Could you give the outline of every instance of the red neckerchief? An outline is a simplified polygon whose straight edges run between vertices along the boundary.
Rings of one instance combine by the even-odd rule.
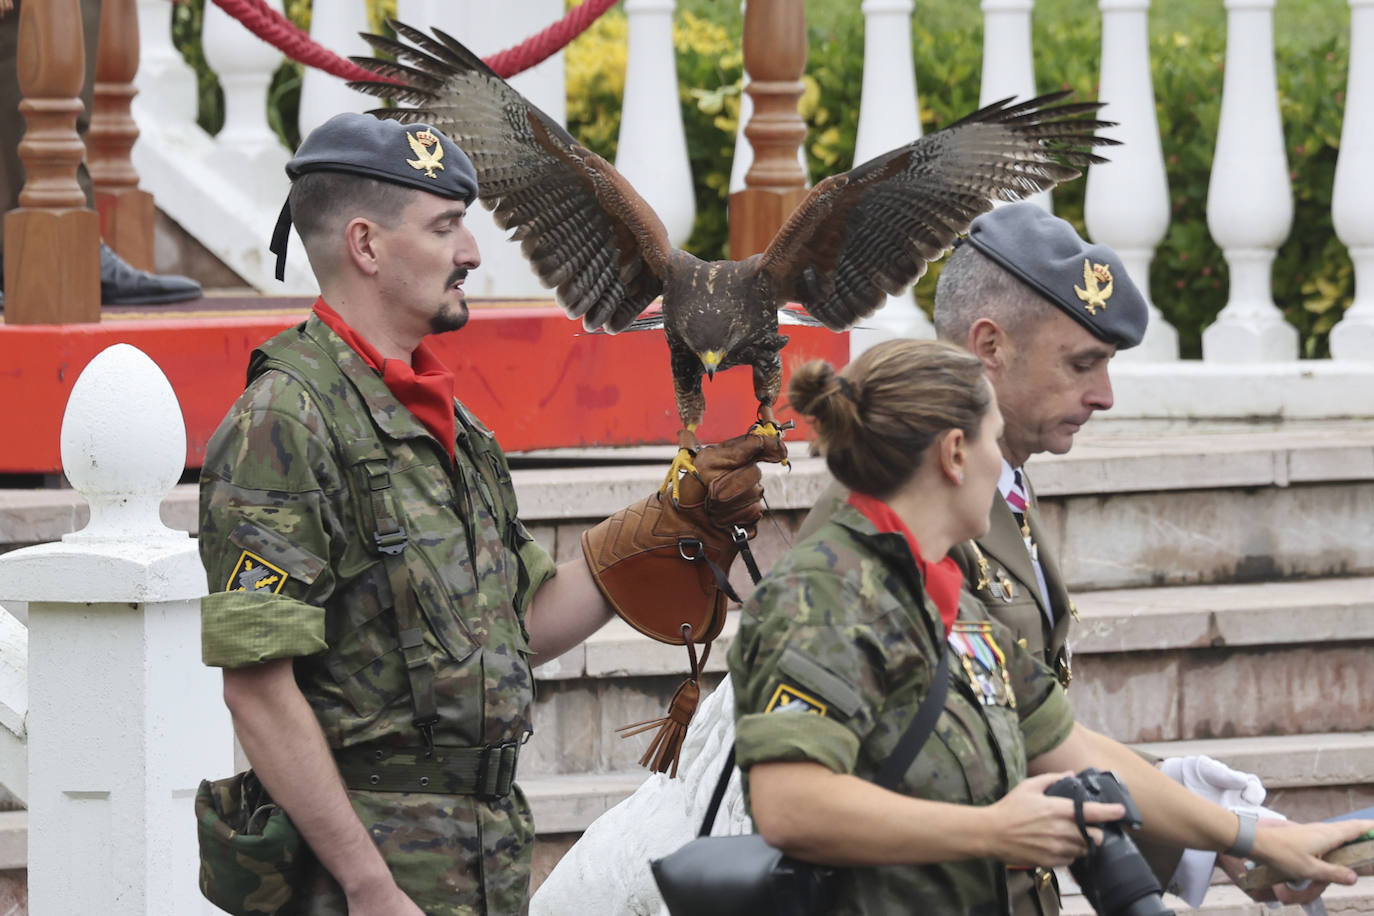
[[[958,614],[959,598],[963,582],[962,572],[953,558],[948,556],[938,563],[930,564],[923,559],[917,541],[901,518],[885,503],[869,495],[851,492],[848,502],[869,520],[880,533],[895,533],[903,536],[911,552],[927,593],[937,608],[947,637]]]
[[[412,355],[412,366],[395,359],[383,359],[380,353],[345,322],[340,315],[319,297],[313,307],[318,318],[356,352],[370,368],[381,372],[383,382],[392,393],[426,428],[454,460],[456,425],[454,402],[456,378],[432,351],[427,342],[422,340]]]

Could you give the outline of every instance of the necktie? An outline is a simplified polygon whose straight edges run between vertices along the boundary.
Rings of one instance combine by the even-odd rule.
[[[1020,469],[1013,469],[1013,485],[1007,493],[1006,500],[1012,511],[1026,545],[1028,552],[1033,560],[1038,562],[1038,550],[1032,538],[1026,518],[1026,513],[1028,502]]]

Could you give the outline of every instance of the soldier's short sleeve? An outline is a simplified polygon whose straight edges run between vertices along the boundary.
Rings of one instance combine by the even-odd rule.
[[[1059,681],[1037,655],[1022,648],[1013,637],[1011,631],[1001,624],[993,621],[995,637],[1002,646],[1007,647],[1006,665],[1017,700],[1017,710],[1028,759],[1032,759],[1053,749],[1066,740],[1074,724],[1073,710]]]
[[[836,576],[817,571],[767,579],[745,603],[739,633],[731,649],[730,668],[736,691],[736,756],[741,768],[765,761],[813,761],[839,773],[853,773],[862,739],[871,732],[884,699],[883,673],[874,661],[881,656],[886,618],[863,622],[863,615],[835,624],[816,608],[852,607],[863,600],[857,590]]]
[[[207,572],[209,593],[202,601],[202,655],[205,665],[235,667],[317,653],[327,649],[324,601],[333,589],[329,529],[337,523],[328,502],[341,482],[318,412],[301,385],[280,372],[267,372],[236,403],[210,441],[201,477],[199,550]]]
[[[517,520],[516,524],[520,534],[520,543],[518,549],[518,558],[529,584],[523,585],[516,596],[516,609],[522,619],[525,617],[535,594],[541,586],[555,575],[556,565],[551,555],[529,535],[523,524]]]

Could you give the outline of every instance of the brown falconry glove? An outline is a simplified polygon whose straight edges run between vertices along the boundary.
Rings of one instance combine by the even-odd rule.
[[[699,676],[713,640],[723,626],[729,588],[726,576],[742,545],[755,534],[755,527],[763,513],[760,461],[781,463],[787,455],[781,438],[750,433],[699,450],[693,459],[698,475],[687,475],[681,482],[678,504],[658,492],[616,513],[582,534],[583,553],[593,578],[617,614],[637,630],[659,641],[688,647],[691,674],[674,696],[667,717],[620,728],[626,737],[655,727],[660,729],[640,763],[658,772],[676,772],[681,743],[699,699]],[[706,644],[699,663],[693,643]]]

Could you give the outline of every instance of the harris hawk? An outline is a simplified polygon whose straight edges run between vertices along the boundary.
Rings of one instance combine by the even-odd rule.
[[[1095,119],[1100,102],[1061,103],[1067,92],[993,103],[943,128],[815,184],[762,253],[742,260],[705,261],[671,245],[661,220],[620,173],[511,87],[466,47],[437,28],[432,35],[392,20],[396,38],[364,34],[374,51],[395,59],[352,58],[378,78],[349,82],[352,88],[407,106],[374,110],[375,116],[431,124],[447,132],[469,156],[478,175],[479,199],[512,238],[570,318],[580,318],[585,328],[613,333],[661,323],[669,346],[677,410],[680,418],[679,452],[665,484],[676,500],[678,482],[698,445],[695,432],[706,410],[701,377],[736,366],[751,366],[759,420],[753,431],[781,436],[772,411],[783,380],[778,312],[794,301],[830,330],[846,331],[914,283],[995,200],[1015,200],[1079,176],[1079,168],[1103,160],[1092,148],[1117,142],[1093,134],[1112,123]],[[635,320],[661,295],[661,316]]]

